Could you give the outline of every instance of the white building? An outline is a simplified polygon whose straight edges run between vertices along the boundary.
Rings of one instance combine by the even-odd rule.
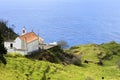
[[[33,32],[26,33],[25,27],[24,29],[23,27],[22,34],[22,35],[18,37],[13,41],[5,41],[4,44],[7,49],[8,53],[14,52],[19,53],[23,55],[28,55],[32,52],[39,50],[39,43],[43,43],[43,39],[38,36]]]

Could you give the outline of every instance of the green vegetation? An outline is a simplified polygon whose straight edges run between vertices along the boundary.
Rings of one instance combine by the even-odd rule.
[[[57,42],[58,46],[62,49],[63,49],[68,47],[68,43],[66,41],[62,40],[61,40]]]
[[[75,56],[72,54],[65,53],[61,48],[60,46],[54,46],[56,47],[47,50],[43,50],[39,52],[36,52],[30,55],[28,55],[25,57],[35,60],[41,60],[48,61],[54,63],[61,63],[65,65],[70,64],[74,64],[80,66],[81,64],[81,58],[79,58],[76,56]]]
[[[76,74],[77,69],[78,71],[79,69],[80,68],[73,65],[69,65],[68,67],[60,64],[56,64],[45,61],[31,60],[24,57],[25,56],[16,55],[16,57],[12,55],[6,55],[7,62],[6,66],[5,66],[1,64],[0,67],[0,80],[61,80],[61,75],[63,79],[66,80],[70,78],[72,78],[69,80],[75,80],[79,79],[79,75],[81,74],[84,75],[80,72],[77,72]],[[76,67],[75,72],[73,69],[70,71],[68,70],[71,70],[67,68],[73,68],[71,67]],[[70,74],[73,74],[74,72],[74,75],[77,77],[75,77],[72,75]],[[84,76],[80,77],[83,78],[84,78]],[[69,73],[70,72],[72,73]]]
[[[55,60],[59,62],[56,62],[52,63],[47,61],[47,59],[43,60],[39,60],[39,56],[37,61],[35,58],[30,59],[18,54],[17,55],[13,54],[5,55],[7,63],[8,64],[4,65],[0,63],[0,80],[62,80],[100,80],[104,79],[105,80],[120,80],[120,71],[119,67],[120,53],[119,47],[120,49],[120,44],[113,42],[109,42],[111,43],[100,44],[102,45],[93,44],[83,45],[71,47],[70,49],[64,51],[68,54],[72,54],[78,58],[81,58],[82,64],[83,65],[78,66],[71,64],[63,65],[61,62],[63,61],[59,57],[57,53],[63,53],[63,50],[62,52],[58,49],[57,48],[46,51],[50,53],[46,53],[49,54],[54,54]],[[104,64],[101,66],[97,64],[101,59]],[[50,57],[52,56],[47,56],[47,58]],[[35,57],[35,55],[33,56]],[[44,57],[43,55],[42,57]],[[78,59],[77,61],[79,61]],[[86,59],[86,63],[85,61]],[[64,62],[64,59],[63,60]]]
[[[116,63],[119,69],[120,69],[120,61],[119,59]]]
[[[93,62],[98,62],[100,60],[111,60],[113,57],[113,55],[118,55],[119,57],[120,53],[120,44],[119,44],[115,42],[109,42],[111,43],[99,44],[101,45],[95,44],[89,44],[85,45],[75,46],[72,47],[68,50],[66,50],[67,53],[71,53],[77,55],[75,56],[82,55],[82,60],[84,61],[85,60]]]
[[[1,35],[1,31],[0,34],[0,64],[1,62],[5,64],[6,64],[6,61],[4,57],[4,54],[8,53],[7,52],[6,48],[4,46],[4,41]]]
[[[0,28],[1,34],[3,38],[5,41],[8,40],[14,40],[18,35],[14,32],[12,27],[8,27],[7,24],[7,22],[5,21],[0,20]]]

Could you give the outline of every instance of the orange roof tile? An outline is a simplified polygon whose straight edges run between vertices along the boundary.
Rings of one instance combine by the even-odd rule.
[[[28,33],[27,33],[19,37],[20,39],[28,43],[33,41],[39,38],[38,37],[34,32],[30,32]]]

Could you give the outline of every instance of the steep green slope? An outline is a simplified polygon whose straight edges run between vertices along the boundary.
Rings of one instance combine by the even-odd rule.
[[[77,56],[79,55],[83,56],[81,57],[83,62],[85,60],[96,62],[100,60],[100,59],[103,60],[108,60],[112,59],[113,55],[118,55],[119,57],[120,53],[120,44],[119,44],[115,42],[108,42],[110,43],[99,44],[101,45],[95,44],[88,44],[84,45],[76,46],[71,47],[69,50],[66,50],[67,53],[71,53]]]
[[[112,43],[110,43],[99,45],[96,46],[95,44],[79,46],[73,47],[69,50],[66,52],[74,52],[75,56],[76,55],[80,54],[77,52],[79,51],[81,55],[81,52],[83,56],[82,60],[84,59],[93,61],[94,62],[86,63],[82,63],[82,66],[68,65],[64,65],[59,63],[59,64],[52,63],[45,61],[33,60],[33,59],[31,60],[19,55],[6,55],[7,64],[6,66],[0,63],[0,80],[62,80],[60,79],[65,80],[102,80],[100,79],[104,78],[104,80],[120,80],[120,71],[116,64],[116,63],[120,58],[119,52],[119,48],[118,44],[111,42]],[[107,48],[111,52],[112,58],[110,59],[105,59],[104,61],[104,65],[102,66],[98,65],[95,63],[93,63],[97,61],[95,60],[99,60],[96,54],[99,52],[106,52],[104,53],[105,55],[108,50],[106,50]],[[51,49],[51,54],[53,54],[52,52],[54,52],[54,54],[55,54],[59,53],[56,51],[56,53],[53,51]],[[118,46],[118,47],[115,48],[114,51],[112,50],[115,46],[115,44]],[[115,50],[117,54],[115,54],[113,53]],[[100,50],[98,49],[101,48]],[[75,51],[76,50],[78,51]]]
[[[7,65],[6,66],[1,64],[0,69],[0,80],[62,80],[60,79],[67,80],[77,80],[79,79],[79,75],[83,74],[81,75],[84,75],[80,77],[82,78],[80,79],[85,78],[84,74],[80,72],[76,72],[78,73],[75,72],[79,70],[79,67],[73,66],[74,65],[65,66],[61,64],[56,64],[44,61],[32,60],[28,59],[24,57],[14,57],[8,56],[6,57],[7,61]],[[74,69],[70,70],[66,68],[68,67],[69,68],[76,67],[76,69],[72,70]],[[76,76],[74,76],[70,74],[74,74]]]
[[[112,60],[110,61],[106,61],[104,66],[100,66],[93,63],[88,63],[90,64],[83,63],[83,66],[67,65],[66,66],[61,64],[56,64],[45,61],[31,60],[21,56],[6,56],[7,61],[7,65],[6,66],[0,63],[0,80],[62,80],[60,79],[65,80],[101,80],[102,76],[103,78],[104,76],[105,80],[120,80],[120,71],[117,67],[115,63],[120,57],[116,55],[114,55]]]
[[[70,64],[80,65],[79,66],[81,65],[81,60],[79,59],[75,56],[73,54],[65,53],[64,50],[63,50],[58,46],[56,46],[47,50],[43,50],[38,52],[36,52],[30,55],[25,56],[30,59],[37,60],[41,60],[48,61],[54,63],[61,63],[65,65]]]
[[[109,42],[111,43],[99,44],[101,45],[93,44],[83,45],[79,46],[75,46],[65,51],[68,53],[70,53],[76,56],[81,55],[82,65],[80,66],[76,66],[72,64],[66,65],[64,65],[61,63],[58,64],[49,62],[47,60],[45,61],[41,60],[29,59],[25,57],[18,55],[6,55],[7,64],[5,65],[4,66],[1,62],[0,65],[0,80],[102,80],[103,77],[104,79],[105,80],[120,80],[120,70],[117,65],[116,62],[120,61],[120,44],[113,42]],[[46,54],[54,54],[58,59],[57,55],[57,53],[59,53],[58,49],[56,52],[56,49],[51,49],[53,50],[48,50],[49,53]],[[101,66],[95,63],[99,61],[99,59],[102,59],[104,64]],[[87,63],[84,63],[84,59],[85,60],[91,61]],[[56,60],[61,61],[60,59],[59,59]],[[97,54],[102,54],[100,55]],[[49,57],[48,55],[47,57]]]

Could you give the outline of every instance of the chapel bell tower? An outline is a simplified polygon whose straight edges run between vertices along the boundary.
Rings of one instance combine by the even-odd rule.
[[[26,28],[24,26],[22,30],[22,35],[26,34]]]

